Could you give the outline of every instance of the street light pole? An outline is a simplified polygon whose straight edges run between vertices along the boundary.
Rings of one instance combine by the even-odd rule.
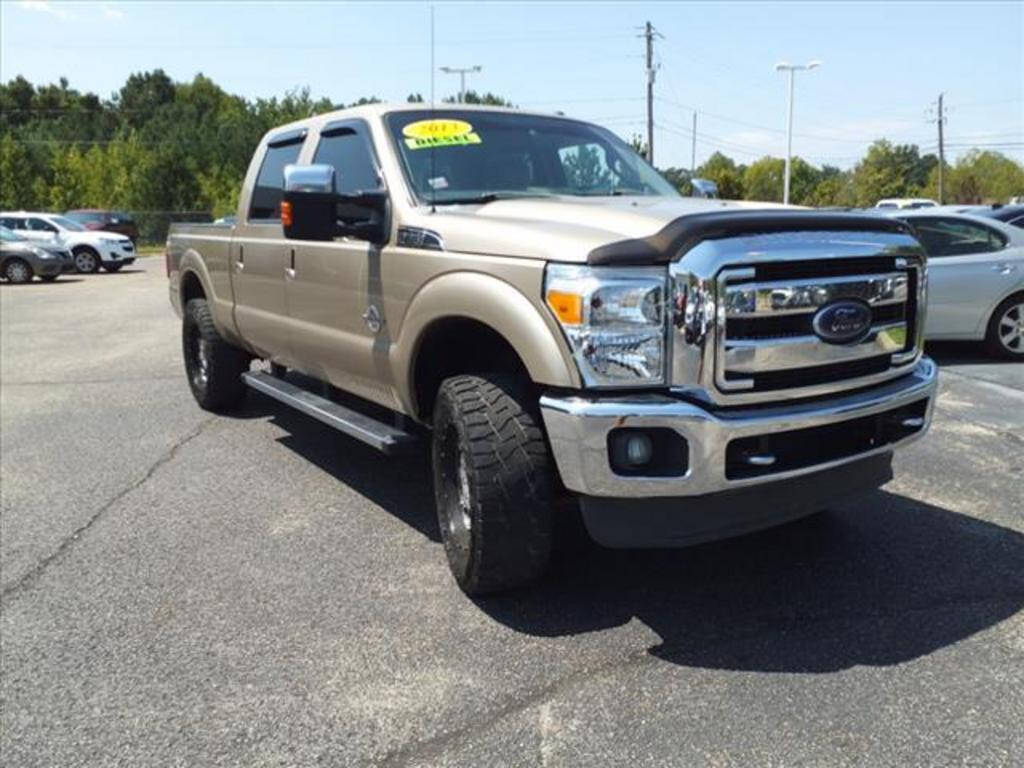
[[[775,67],[776,71],[788,71],[788,112],[787,135],[787,151],[785,161],[783,203],[789,205],[790,194],[793,114],[795,71],[800,70],[812,70],[822,65],[820,61],[814,60],[805,65],[794,65],[784,62],[777,63]]]
[[[464,103],[466,90],[465,83],[465,77],[467,73],[478,73],[483,69],[479,64],[474,66],[461,68],[444,66],[440,67],[440,71],[449,74],[459,74],[460,78],[460,89],[458,99],[459,103]]]

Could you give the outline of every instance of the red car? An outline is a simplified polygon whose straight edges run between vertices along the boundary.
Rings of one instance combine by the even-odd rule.
[[[138,238],[138,227],[131,215],[123,212],[97,209],[77,209],[65,212],[64,216],[73,220],[91,230],[99,230],[118,233],[127,236],[135,243]]]

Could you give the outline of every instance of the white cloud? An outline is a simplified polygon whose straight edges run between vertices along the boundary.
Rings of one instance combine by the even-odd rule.
[[[100,4],[100,8],[103,16],[109,19],[114,19],[116,20],[123,19],[125,15],[124,12],[115,7],[113,3],[107,3],[105,2]]]
[[[53,16],[61,20],[68,20],[72,18],[72,15],[59,5],[43,0],[20,0],[16,5],[25,10],[43,13]]]

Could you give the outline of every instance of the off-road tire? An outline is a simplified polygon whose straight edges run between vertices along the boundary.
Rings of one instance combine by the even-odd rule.
[[[73,257],[76,270],[80,273],[92,274],[97,272],[100,268],[101,260],[97,251],[87,246],[80,246],[73,251]]]
[[[1001,334],[1008,330],[1008,326],[1000,328],[1008,321],[1004,317],[1012,308],[1016,308],[1016,318],[1008,318],[1009,322],[1024,320],[1024,291],[1007,297],[994,311],[988,322],[985,340],[985,347],[987,352],[994,357],[1019,361],[1024,360],[1024,334],[1018,334],[1015,342],[1017,346],[1013,349],[1007,347],[1001,339]]]
[[[539,578],[547,568],[552,552],[554,476],[553,464],[542,430],[538,409],[519,380],[504,373],[454,376],[442,382],[434,407],[432,456],[435,499],[441,535],[451,570],[460,588],[471,596],[483,595],[521,587]]]
[[[34,273],[30,264],[22,259],[18,258],[10,258],[3,264],[3,276],[9,283],[16,284],[23,284],[31,282]]]
[[[248,353],[224,340],[216,330],[208,303],[205,299],[192,299],[185,305],[182,328],[182,341],[187,379],[193,395],[202,409],[217,412],[228,411],[240,405],[244,399],[247,388],[241,378],[242,373],[248,370],[251,358]]]

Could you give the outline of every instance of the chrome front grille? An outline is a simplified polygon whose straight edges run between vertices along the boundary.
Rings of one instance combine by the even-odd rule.
[[[835,381],[838,364],[862,362],[867,364],[849,366],[851,376],[887,371],[891,354],[907,351],[908,329],[906,310],[911,278],[906,270],[894,270],[883,273],[758,281],[754,268],[724,269],[719,279],[720,303],[724,312],[724,324],[718,329],[716,384],[723,391],[761,391],[785,389],[789,380],[795,387]],[[846,299],[866,304],[871,311],[870,330],[855,343],[841,344],[827,343],[814,331],[813,320],[818,310],[832,302]]]
[[[832,394],[875,384],[909,372],[921,355],[925,277],[923,253],[908,237],[884,233],[809,232],[762,235],[702,242],[670,267],[676,326],[672,347],[672,383],[674,391],[720,405],[762,403]],[[855,304],[863,321],[870,312],[868,327],[847,343],[827,340],[821,324],[815,329],[814,318],[827,316],[824,307]]]

